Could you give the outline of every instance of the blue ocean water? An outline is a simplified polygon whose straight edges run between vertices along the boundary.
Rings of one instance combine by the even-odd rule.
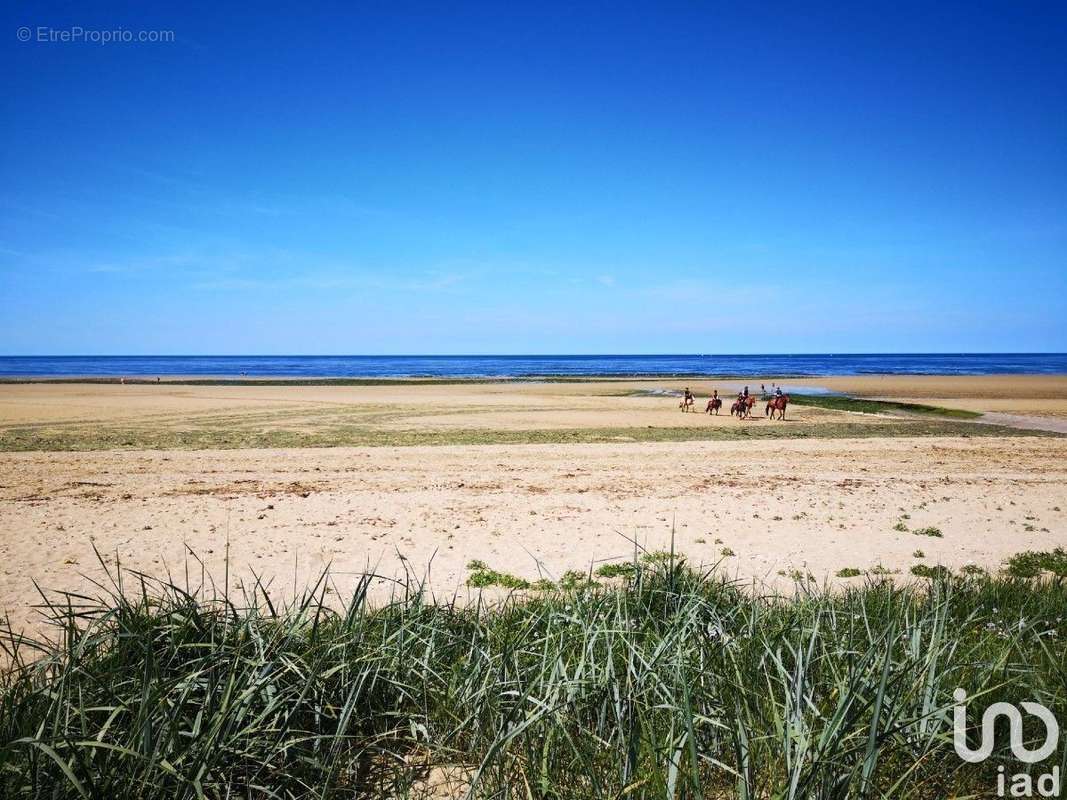
[[[994,354],[842,354],[766,355],[586,355],[486,356],[0,356],[0,377],[208,376],[301,377],[516,377],[604,375],[609,376],[660,375],[695,376],[705,375],[776,376],[888,374],[933,374],[966,375],[1001,374],[1067,374],[1067,354],[1002,353]]]

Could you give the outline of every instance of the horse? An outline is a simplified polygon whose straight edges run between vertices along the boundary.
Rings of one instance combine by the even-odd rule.
[[[695,403],[694,398],[690,396],[681,400],[679,404],[679,408],[684,412],[695,412]]]
[[[706,406],[705,413],[718,415],[722,405],[722,399],[719,397],[714,397],[709,399]]]
[[[784,394],[783,395],[772,397],[768,400],[765,410],[765,416],[770,417],[773,421],[775,412],[777,410],[779,420],[785,420],[785,411],[789,401],[789,396]]]
[[[755,404],[756,400],[755,395],[748,395],[750,396],[741,398],[733,403],[731,407],[731,414],[736,414],[739,419],[748,418],[751,414],[751,410]]]

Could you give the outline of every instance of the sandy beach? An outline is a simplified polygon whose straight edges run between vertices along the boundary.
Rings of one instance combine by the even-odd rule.
[[[693,562],[714,566],[755,585],[787,589],[798,579],[840,583],[839,570],[886,571],[907,580],[913,564],[978,565],[994,571],[1014,552],[1067,545],[1067,437],[983,433],[983,426],[954,422],[941,433],[904,417],[795,406],[785,422],[680,413],[671,392],[687,384],[673,380],[542,384],[472,384],[412,386],[238,386],[28,384],[0,385],[0,436],[33,435],[73,446],[0,453],[0,604],[17,624],[33,624],[34,580],[45,589],[85,590],[104,575],[93,552],[152,575],[200,573],[194,555],[220,580],[228,548],[232,575],[247,580],[253,570],[282,591],[305,584],[329,566],[338,597],[369,567],[384,576],[375,589],[384,598],[405,570],[427,577],[435,593],[466,593],[467,562],[477,557],[498,570],[533,579],[631,557],[636,543],[650,551],[674,546]],[[1026,414],[1067,414],[1067,377],[837,378],[804,381],[858,395],[900,398],[976,410],[996,409],[1002,394],[1014,389]],[[372,435],[377,446],[275,447],[271,443],[325,433],[336,437]],[[682,439],[632,440],[639,429]],[[402,444],[415,434],[437,436],[432,445]],[[691,381],[702,405],[713,384]],[[700,436],[742,432],[745,439],[701,440]],[[565,438],[581,430],[597,434],[594,442]],[[209,432],[224,444],[205,448]],[[728,397],[734,382],[715,382]],[[936,528],[940,537],[915,533]],[[474,434],[476,443],[453,443]]]

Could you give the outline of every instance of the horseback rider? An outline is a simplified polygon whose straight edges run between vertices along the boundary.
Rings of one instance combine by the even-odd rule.
[[[783,396],[783,394],[781,386],[777,386],[775,393],[775,396],[779,398]]]

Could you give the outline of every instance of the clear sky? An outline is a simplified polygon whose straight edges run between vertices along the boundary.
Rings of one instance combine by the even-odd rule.
[[[246,4],[33,1],[3,4],[0,157],[0,352],[10,354],[473,353],[1067,351],[1067,4],[1062,2],[944,3],[428,3]],[[173,32],[173,43],[40,41],[70,28]]]

